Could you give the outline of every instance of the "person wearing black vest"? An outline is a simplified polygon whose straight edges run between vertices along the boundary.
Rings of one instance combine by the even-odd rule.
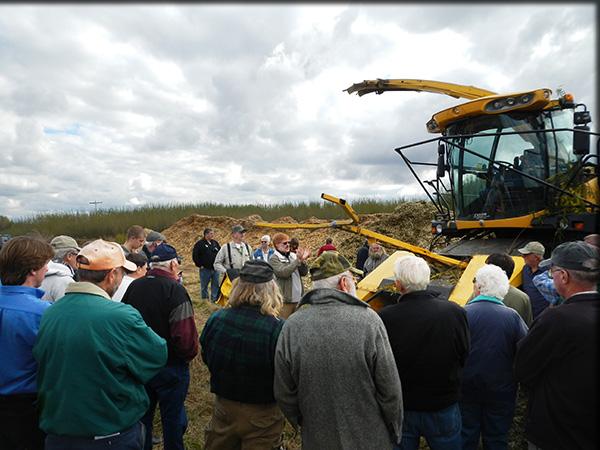
[[[220,245],[214,238],[214,231],[210,228],[206,228],[203,233],[203,238],[197,241],[194,246],[192,254],[193,261],[199,269],[199,274],[201,290],[201,299],[208,299],[208,285],[211,284],[211,301],[216,302],[219,295],[219,274],[214,268],[214,264],[215,258],[220,249]]]

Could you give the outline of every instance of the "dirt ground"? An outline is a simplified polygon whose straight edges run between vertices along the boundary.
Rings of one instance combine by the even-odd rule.
[[[261,216],[255,215],[240,219],[206,216],[195,214],[180,220],[167,229],[161,231],[183,258],[183,270],[184,284],[193,300],[197,327],[200,332],[211,313],[220,307],[200,300],[198,272],[192,260],[192,249],[196,241],[201,238],[204,228],[212,228],[215,232],[215,239],[222,245],[230,240],[231,227],[236,224],[241,224],[247,229],[246,240],[252,248],[258,247],[261,235],[268,234],[272,236],[276,230],[255,226],[256,222],[262,221]],[[431,239],[430,222],[434,216],[435,210],[431,204],[424,202],[408,202],[399,206],[393,213],[361,215],[361,226],[423,247],[428,248]],[[191,362],[191,378],[189,392],[186,402],[189,424],[185,437],[186,447],[192,450],[204,449],[204,429],[210,420],[214,398],[210,391],[210,374],[199,356]],[[315,258],[318,248],[325,243],[326,237],[331,237],[336,248],[354,264],[356,252],[364,241],[364,237],[327,226],[321,229],[311,230],[282,230],[291,237],[298,237],[301,246],[311,249],[311,257],[308,264]],[[520,399],[510,438],[509,449],[523,449],[527,447],[522,435],[524,400]],[[287,423],[284,432],[284,447],[289,450],[300,449],[300,440]],[[292,217],[283,217],[272,222],[293,224],[297,223]],[[330,221],[311,218],[301,223],[322,223],[329,226]],[[157,430],[154,434],[159,434],[160,426],[157,414],[156,420]],[[420,449],[429,448],[423,440]],[[387,247],[388,254],[396,249]],[[162,445],[156,445],[154,449],[162,449]]]

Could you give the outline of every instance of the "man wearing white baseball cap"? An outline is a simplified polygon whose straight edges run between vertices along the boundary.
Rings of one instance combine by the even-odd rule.
[[[127,260],[119,244],[98,239],[83,247],[77,256],[79,282],[70,284],[63,298],[46,311],[42,318],[37,341],[32,352],[38,363],[38,396],[40,408],[40,428],[47,433],[45,450],[69,448],[85,449],[98,448],[141,449],[144,433],[140,420],[148,407],[149,401],[144,386],[164,365],[167,359],[167,343],[148,327],[137,310],[128,305],[110,300],[123,278],[123,267],[134,271],[137,265]]]
[[[546,271],[538,267],[544,256],[545,250],[544,246],[539,242],[535,241],[531,241],[524,247],[517,250],[522,255],[526,265],[523,269],[522,280],[522,286],[521,290],[529,296],[532,308],[532,317],[534,321],[550,304],[544,297],[542,293],[538,289],[534,283],[534,278],[542,274]]]
[[[40,287],[44,292],[43,300],[55,301],[63,296],[68,285],[75,281],[75,271],[77,267],[76,257],[81,249],[75,239],[69,236],[64,235],[60,235],[53,238],[50,243],[54,251],[54,256],[48,265],[48,271]]]

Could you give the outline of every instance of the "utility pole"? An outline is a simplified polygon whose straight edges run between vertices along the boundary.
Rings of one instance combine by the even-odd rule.
[[[90,201],[89,204],[93,204],[95,207],[95,213],[97,213],[97,206],[98,204],[102,204],[104,202],[100,201]]]

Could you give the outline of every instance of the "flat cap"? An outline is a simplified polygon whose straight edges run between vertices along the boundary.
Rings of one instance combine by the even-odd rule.
[[[274,279],[274,272],[272,266],[268,263],[262,260],[248,260],[244,265],[240,271],[239,278],[244,281],[252,283],[264,283]]]

